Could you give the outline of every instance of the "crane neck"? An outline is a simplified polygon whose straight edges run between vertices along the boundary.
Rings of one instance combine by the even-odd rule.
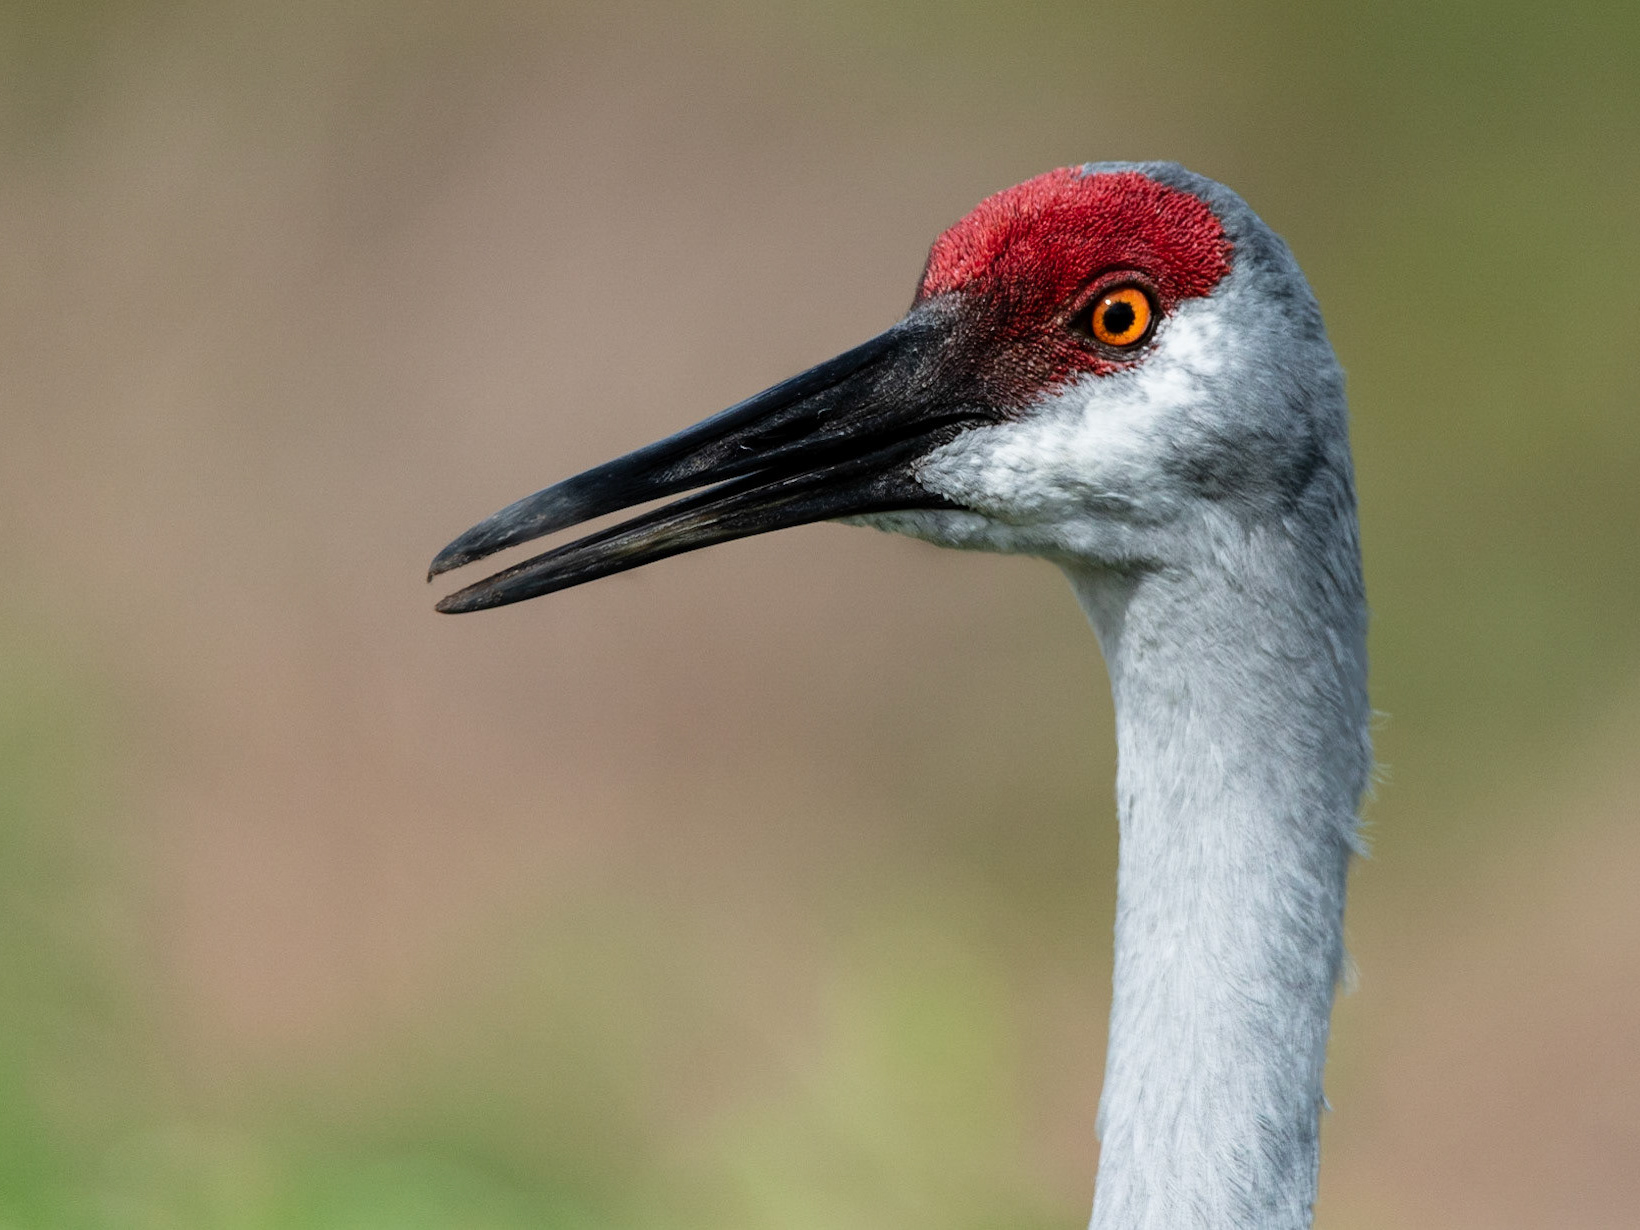
[[[1119,862],[1112,1011],[1099,1125],[1101,1148],[1092,1230],[1303,1230],[1310,1226],[1317,1181],[1323,1067],[1333,995],[1343,960],[1342,918],[1358,801],[1370,771],[1365,680],[1365,620],[1351,498],[1332,555],[1317,557],[1279,526],[1264,530],[1223,522],[1210,525],[1201,566],[1120,572],[1089,566],[1066,569],[1100,638],[1113,688],[1118,744]]]

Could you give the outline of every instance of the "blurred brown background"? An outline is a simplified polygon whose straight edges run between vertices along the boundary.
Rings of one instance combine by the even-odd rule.
[[[716,2],[690,6],[60,0],[0,14],[0,512],[9,582],[0,601],[0,1224],[19,1227],[1065,1227],[1083,1224],[1091,1195],[1114,885],[1112,722],[1095,644],[1056,571],[826,525],[743,542],[483,617],[437,618],[421,572],[439,545],[507,500],[697,418],[882,328],[906,306],[929,240],[982,196],[1049,167],[1096,158],[1171,157],[1235,186],[1293,246],[1316,288],[1351,381],[1385,783],[1367,812],[1376,855],[1356,869],[1349,927],[1360,981],[1335,1018],[1321,1227],[1624,1227],[1640,1220],[1640,367],[1639,363],[1640,8],[1630,3],[1012,5]]]

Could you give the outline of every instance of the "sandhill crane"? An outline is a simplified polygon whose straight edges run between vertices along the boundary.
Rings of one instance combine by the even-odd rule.
[[[661,496],[695,493],[526,561],[444,598],[438,609],[461,613],[528,599],[713,543],[816,520],[846,519],[949,546],[1042,556],[1065,571],[1106,656],[1117,716],[1119,851],[1113,1002],[1098,1125],[1102,1142],[1092,1220],[1093,1230],[1290,1230],[1311,1225],[1329,1014],[1343,958],[1342,917],[1359,800],[1370,774],[1364,599],[1343,381],[1312,293],[1287,247],[1231,190],[1170,163],[1100,163],[1050,172],[988,198],[935,241],[910,311],[883,334],[675,435],[520,500],[460,536],[433,560],[433,576],[531,539]]]

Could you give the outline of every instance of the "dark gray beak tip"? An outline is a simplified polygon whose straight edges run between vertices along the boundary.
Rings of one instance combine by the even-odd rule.
[[[434,557],[428,572],[428,580],[494,554],[502,550],[580,521],[589,514],[577,496],[587,477],[581,476],[519,500],[470,528],[447,545]]]
[[[504,513],[511,512],[510,508],[474,526],[444,547],[433,559],[428,570],[428,580],[432,581],[441,575],[493,554],[516,542],[514,527],[504,523],[499,524]]]
[[[431,582],[441,575],[467,564],[477,557],[464,547],[466,535],[443,548],[432,560],[427,573],[427,581]]]
[[[478,609],[466,596],[466,591],[458,591],[439,600],[435,605],[435,611],[445,614],[459,614]]]

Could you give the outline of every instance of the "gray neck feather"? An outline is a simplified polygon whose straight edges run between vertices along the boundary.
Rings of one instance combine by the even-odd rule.
[[[1093,1230],[1302,1230],[1310,1225],[1317,1177],[1323,1067],[1333,994],[1343,961],[1342,918],[1358,801],[1370,771],[1365,680],[1365,623],[1350,478],[1328,466],[1301,509],[1254,524],[1211,505],[1187,538],[1202,547],[1193,564],[1122,573],[1091,566],[1067,569],[1106,655],[1117,717],[1120,845],[1113,998],[1106,1072],[1099,1119],[1101,1147]]]

